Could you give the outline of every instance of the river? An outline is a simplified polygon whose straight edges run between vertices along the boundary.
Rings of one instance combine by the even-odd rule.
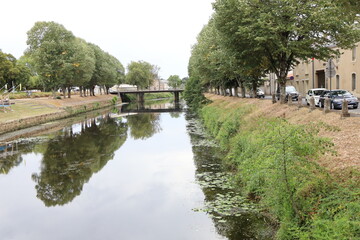
[[[272,233],[266,219],[255,210],[253,206],[237,196],[228,185],[227,175],[222,170],[216,145],[206,136],[199,121],[193,116],[169,104],[153,104],[150,111],[137,114],[129,110],[104,112],[78,117],[57,128],[0,144],[0,235],[2,240],[37,240],[92,239],[159,240],[264,239],[269,239]],[[167,113],[165,108],[170,108]]]

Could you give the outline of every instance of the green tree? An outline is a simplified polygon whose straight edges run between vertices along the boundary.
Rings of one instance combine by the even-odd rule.
[[[69,64],[72,64],[71,59],[73,55],[71,50],[75,41],[75,36],[62,25],[54,22],[36,22],[32,29],[27,32],[28,38],[27,42],[28,46],[26,53],[30,54],[35,60],[36,71],[40,77],[43,84],[44,89],[51,89],[54,93],[58,87],[64,84],[64,76],[63,76],[65,69],[67,69]]]
[[[102,80],[105,80],[101,83],[105,86],[107,95],[109,92],[109,88],[110,88],[116,84],[119,84],[124,83],[125,79],[125,70],[123,66],[118,59],[109,54],[107,54],[107,67],[108,69],[107,73],[107,77]]]
[[[126,82],[129,84],[136,85],[138,90],[142,88],[150,87],[154,79],[154,66],[149,63],[144,61],[140,61],[136,62],[132,61],[127,67],[128,73],[127,71],[126,78]]]
[[[172,75],[167,79],[168,83],[169,86],[174,88],[175,89],[179,88],[182,84],[182,82],[181,78],[177,75]]]
[[[21,84],[25,87],[28,83],[31,75],[31,71],[25,62],[17,60],[15,57],[10,54],[7,54],[0,51],[0,88],[7,84],[8,90],[9,88],[19,86],[19,84]]]
[[[90,94],[94,96],[95,94],[94,89],[96,85],[106,88],[106,92],[108,93],[108,89],[114,85],[122,83],[125,81],[125,70],[122,64],[114,57],[108,53],[104,52],[100,47],[94,44],[89,44],[93,50],[95,55],[95,69],[93,74],[91,78],[86,87],[90,89]]]
[[[93,49],[83,40],[79,38],[76,38],[73,43],[70,47],[68,53],[69,57],[68,62],[63,65],[65,65],[62,72],[62,75],[64,79],[62,85],[63,92],[65,98],[65,91],[67,88],[68,97],[71,98],[71,87],[76,86],[82,87],[87,84],[90,80],[95,70],[95,55]],[[81,97],[82,95],[82,91],[80,91]]]
[[[259,53],[263,54],[268,63],[269,69],[277,75],[279,84],[281,88],[282,102],[284,102],[286,78],[289,70],[297,63],[299,59],[304,60],[314,57],[318,59],[326,59],[334,55],[338,55],[339,51],[328,46],[335,45],[343,49],[352,47],[359,39],[359,30],[357,18],[356,14],[348,14],[332,0],[319,0],[303,1],[293,0],[283,1],[267,0],[263,1],[253,0],[217,0],[214,4],[216,26],[228,41],[229,47],[242,56],[242,60],[255,55]]]
[[[204,89],[201,84],[200,80],[194,77],[189,78],[185,86],[184,97],[185,101],[186,101],[188,106],[195,110],[195,111],[199,109],[202,105],[206,103],[206,99],[204,95],[203,96]]]

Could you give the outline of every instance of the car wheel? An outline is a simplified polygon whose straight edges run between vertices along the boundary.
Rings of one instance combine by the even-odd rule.
[[[310,105],[307,99],[305,100],[307,105],[309,106]]]
[[[358,107],[358,105],[354,105],[353,108],[353,109],[357,109]]]

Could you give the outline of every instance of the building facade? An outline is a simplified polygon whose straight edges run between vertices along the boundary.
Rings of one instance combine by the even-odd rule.
[[[326,73],[326,69],[330,67],[328,62],[315,59],[311,59],[301,62],[294,68],[293,73],[294,79],[292,83],[296,88],[300,94],[304,96],[309,89],[314,88],[326,88],[330,90],[339,89],[347,90],[354,94],[355,96],[360,97],[360,84],[359,80],[360,76],[360,56],[357,46],[349,50],[341,50],[342,54],[337,58],[332,59],[331,67],[333,67],[335,71],[334,76],[328,77]]]

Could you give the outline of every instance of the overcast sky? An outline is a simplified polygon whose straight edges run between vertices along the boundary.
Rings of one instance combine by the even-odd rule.
[[[80,0],[61,0],[56,1],[46,0],[10,0],[1,2],[0,27],[0,48],[3,52],[12,54],[18,59],[27,47],[26,43],[27,37],[26,32],[32,28],[37,21],[54,21],[63,25],[76,36],[97,45],[105,51],[118,58],[125,68],[132,61],[143,60],[160,67],[160,76],[166,79],[171,75],[179,75],[181,78],[187,76],[187,66],[190,55],[191,47],[196,41],[196,36],[208,21],[213,11],[211,3],[216,0]]]

